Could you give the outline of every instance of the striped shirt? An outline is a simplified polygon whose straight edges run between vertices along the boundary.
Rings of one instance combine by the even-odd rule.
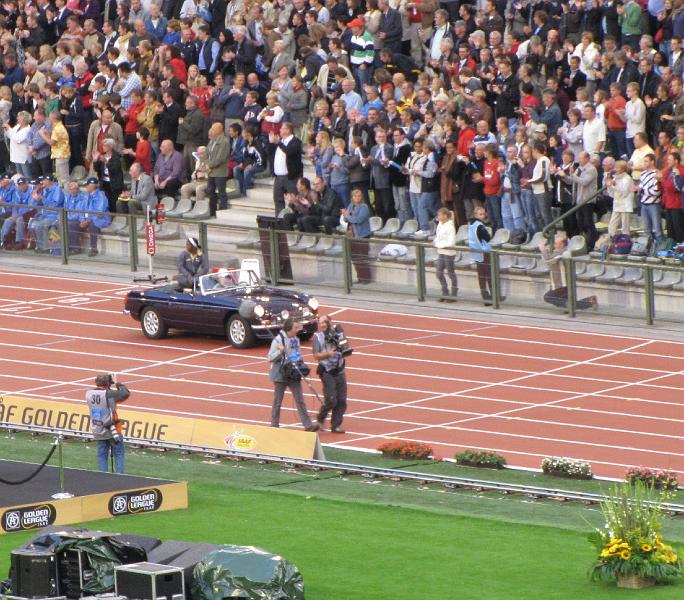
[[[642,171],[639,181],[639,185],[641,190],[640,201],[641,204],[646,205],[659,204],[661,201],[661,194],[662,194],[659,182],[657,178],[657,172],[653,169]]]
[[[349,52],[351,67],[357,67],[363,64],[372,65],[374,61],[374,44],[372,36],[368,31],[364,31],[361,36],[351,36]]]

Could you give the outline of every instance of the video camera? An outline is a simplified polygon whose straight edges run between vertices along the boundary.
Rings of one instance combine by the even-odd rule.
[[[354,352],[347,338],[342,327],[338,324],[333,325],[331,324],[324,333],[325,339],[327,343],[335,347],[336,349],[344,359],[349,356]]]

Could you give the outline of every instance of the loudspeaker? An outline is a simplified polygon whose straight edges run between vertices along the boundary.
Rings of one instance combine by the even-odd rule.
[[[193,572],[196,564],[202,560],[211,552],[217,549],[219,546],[203,542],[195,544],[185,552],[170,561],[163,563],[183,569],[186,589],[190,589],[193,582]]]
[[[150,563],[137,563],[133,564],[115,567],[115,594],[142,600],[157,600],[163,596],[167,599],[177,595],[184,596],[185,592],[182,568]]]
[[[164,564],[168,564],[174,559],[182,554],[195,545],[192,542],[168,540],[163,542],[158,546],[149,552],[147,558],[150,563]]]
[[[59,595],[59,588],[56,557],[54,553],[20,549],[11,552],[11,588],[14,595],[27,598],[54,597]]]

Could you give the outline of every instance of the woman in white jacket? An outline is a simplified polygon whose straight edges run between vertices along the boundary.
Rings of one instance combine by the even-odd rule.
[[[442,290],[442,297],[438,300],[441,302],[455,302],[458,291],[458,283],[454,264],[456,252],[453,248],[456,243],[456,233],[453,213],[442,206],[437,212],[438,223],[433,244],[437,249],[438,253],[438,257],[436,263],[436,275]],[[446,268],[452,286],[450,295],[446,278],[444,274]]]
[[[628,171],[628,166],[625,161],[621,160],[615,163],[614,169],[614,173],[606,179],[607,190],[609,195],[613,198],[613,204],[612,211],[608,227],[608,232],[611,237],[617,233],[619,223],[620,224],[622,233],[630,235],[630,221],[634,206],[634,192],[633,190],[634,182]]]
[[[25,111],[20,111],[17,116],[17,123],[14,127],[10,127],[9,124],[5,124],[6,136],[10,143],[10,160],[15,166],[17,173],[28,178],[32,177],[30,163],[31,157],[27,138],[30,131],[31,115]]]
[[[642,133],[646,131],[646,108],[644,103],[639,96],[639,84],[635,82],[631,82],[626,87],[626,94],[629,99],[626,103],[624,110],[624,118],[622,119],[626,124],[626,136],[627,156],[630,156],[634,150],[634,136],[638,133]]]

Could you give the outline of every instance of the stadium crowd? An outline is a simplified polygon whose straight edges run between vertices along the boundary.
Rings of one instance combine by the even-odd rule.
[[[211,216],[228,207],[227,181],[234,178],[237,191],[245,196],[259,173],[272,175],[276,214],[288,206],[287,225],[305,231],[333,231],[343,216],[356,238],[369,236],[368,216],[418,220],[417,239],[433,234],[439,207],[453,211],[455,225],[466,224],[482,206],[491,229],[508,228],[520,241],[541,230],[555,215],[579,203],[582,207],[563,223],[567,236],[584,235],[590,248],[597,241],[595,218],[611,210],[609,234],[629,233],[632,212],[640,212],[644,229],[657,241],[684,242],[682,146],[684,142],[684,0],[478,0],[477,4],[458,0],[155,0],[4,0],[0,5],[0,122],[6,138],[0,145],[0,202],[23,205],[0,212],[4,248],[25,248],[29,229],[37,252],[47,252],[55,205],[70,208],[70,231],[91,233],[90,255],[97,254],[96,234],[111,218],[88,213],[140,211],[166,196],[209,202]],[[312,161],[316,178],[304,178],[303,158]],[[78,170],[88,176],[84,190],[73,179]]]

